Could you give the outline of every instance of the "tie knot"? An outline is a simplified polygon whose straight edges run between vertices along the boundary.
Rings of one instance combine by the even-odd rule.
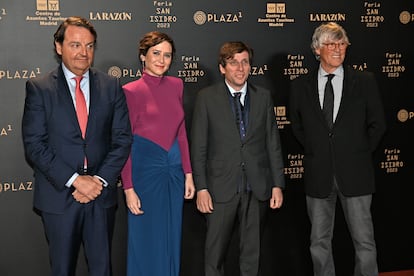
[[[81,81],[83,78],[83,76],[78,76],[74,77],[75,80],[77,85],[79,85]]]
[[[335,75],[336,74],[327,74],[326,77],[328,78],[328,82],[332,80]]]
[[[240,98],[242,93],[240,92],[236,92],[233,94],[235,96],[233,97]]]

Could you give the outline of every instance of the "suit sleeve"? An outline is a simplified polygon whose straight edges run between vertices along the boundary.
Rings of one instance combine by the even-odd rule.
[[[48,131],[48,115],[46,110],[45,103],[47,101],[46,92],[40,87],[38,82],[34,82],[30,80],[26,82],[26,95],[22,125],[23,144],[24,143],[26,157],[29,163],[42,173],[50,183],[51,183],[59,190],[67,189],[65,185],[74,172],[73,168],[68,164],[65,161],[61,156],[57,155],[48,142],[49,138]]]
[[[207,184],[206,169],[207,162],[208,140],[208,114],[206,106],[205,97],[203,97],[203,93],[199,92],[195,105],[194,110],[192,122],[191,138],[191,158],[193,173],[194,182],[196,187],[197,191],[208,188]]]
[[[122,185],[123,183],[123,189],[129,189],[133,187],[132,176],[132,164],[131,153],[129,153],[129,155],[125,164],[122,170],[121,171]],[[135,121],[135,116],[133,106],[133,101],[130,95],[131,95],[131,90],[124,86],[123,89],[124,94],[126,99],[127,106],[129,113],[130,126],[131,128],[132,133],[134,133],[134,127],[131,123]]]
[[[132,140],[131,129],[127,105],[125,95],[119,82],[119,80],[116,80],[114,89],[115,97],[113,109],[112,122],[110,134],[111,136],[111,144],[109,150],[97,171],[97,174],[106,180],[110,186],[114,186],[117,182],[123,167],[128,157],[129,157]]]
[[[274,105],[270,93],[267,93],[266,110],[267,108],[267,121],[266,125],[267,128],[266,133],[267,131],[266,145],[270,162],[273,178],[273,187],[285,188],[284,167],[282,150],[279,132],[277,126],[274,110]]]

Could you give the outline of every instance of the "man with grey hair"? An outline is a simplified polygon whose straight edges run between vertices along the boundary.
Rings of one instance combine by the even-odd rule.
[[[346,32],[340,25],[330,22],[321,25],[314,30],[311,47],[320,63],[318,69],[292,82],[289,110],[293,133],[304,148],[305,186],[307,209],[311,224],[310,250],[313,262],[314,276],[335,276],[335,270],[332,252],[332,240],[334,224],[336,201],[340,201],[355,250],[355,262],[354,275],[374,276],[378,275],[376,246],[370,208],[373,194],[375,190],[374,169],[372,162],[372,153],[377,147],[386,129],[384,112],[381,99],[373,73],[358,71],[343,65],[347,48],[350,44]]]

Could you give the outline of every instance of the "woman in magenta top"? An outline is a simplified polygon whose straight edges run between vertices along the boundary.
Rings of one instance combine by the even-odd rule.
[[[143,76],[139,79],[123,86],[127,101],[134,140],[129,158],[122,172],[122,179],[128,210],[128,236],[127,275],[178,276],[180,269],[182,209],[184,200],[193,198],[195,190],[192,175],[188,143],[185,126],[183,104],[183,83],[181,79],[164,75],[170,67],[175,51],[173,40],[167,35],[159,32],[151,32],[144,35],[139,44],[139,51],[140,59],[143,65]]]

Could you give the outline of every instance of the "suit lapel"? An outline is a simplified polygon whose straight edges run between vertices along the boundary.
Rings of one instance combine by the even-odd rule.
[[[348,67],[344,67],[344,79],[343,83],[342,96],[337,116],[335,122],[336,123],[340,121],[344,113],[350,105],[349,103],[350,101],[350,94],[352,90],[353,92],[353,87],[355,83],[355,80],[354,75],[352,69]]]
[[[75,128],[79,129],[79,134],[81,137],[81,132],[77,118],[76,112],[72,97],[68,86],[67,81],[64,75],[62,67],[59,67],[59,68],[56,73],[55,78],[56,76],[56,84],[55,82],[56,90],[54,91],[58,91],[59,95],[58,97],[62,102],[61,108],[63,108],[65,114],[69,114],[68,117],[70,121],[70,124],[73,124]]]
[[[90,136],[95,131],[91,130],[95,124],[96,118],[96,112],[97,112],[96,108],[98,105],[99,98],[100,92],[101,91],[99,83],[97,80],[95,72],[93,69],[90,69],[89,73],[90,97],[90,101],[88,119],[86,134],[90,133]]]
[[[247,89],[247,93],[248,101],[244,102],[249,105],[247,106],[246,107],[247,111],[246,118],[247,123],[246,136],[246,140],[251,134],[252,136],[252,128],[255,124],[256,123],[255,119],[260,118],[259,112],[263,112],[263,102],[261,98],[260,97],[259,99],[260,95],[257,91],[256,87],[255,87],[248,83]]]
[[[326,125],[327,128],[329,126],[328,125],[325,118],[323,113],[322,110],[319,98],[318,85],[318,71],[316,70],[306,79],[306,86],[307,88],[305,93],[307,93],[307,97],[305,98],[309,99],[309,103],[312,109],[314,109],[315,114],[318,114],[318,116],[322,123]]]
[[[217,110],[223,110],[222,118],[223,122],[223,124],[228,125],[234,125],[230,129],[233,134],[238,138],[240,139],[240,136],[238,127],[235,120],[234,114],[232,109],[232,105],[230,92],[224,82],[222,82],[217,90],[215,103],[217,104]]]

